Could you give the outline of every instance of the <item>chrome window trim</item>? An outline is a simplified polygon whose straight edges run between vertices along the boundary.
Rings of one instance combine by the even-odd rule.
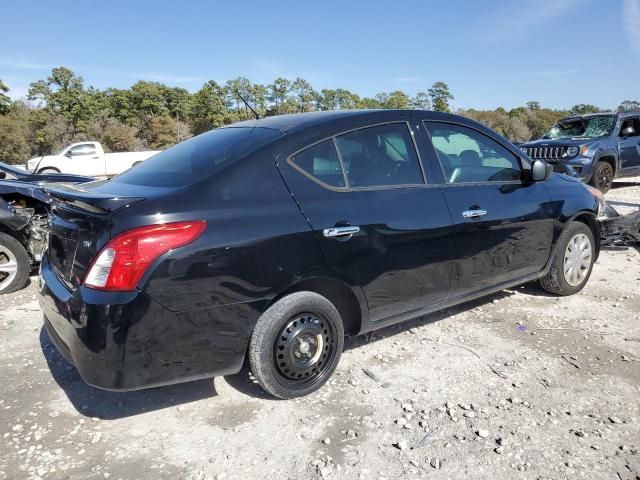
[[[326,189],[337,192],[366,191],[372,191],[387,190],[410,187],[433,187],[438,185],[427,183],[426,175],[419,149],[416,141],[414,132],[411,128],[411,122],[406,120],[394,120],[361,126],[344,131],[323,138],[295,151],[287,156],[286,163],[293,167],[297,171],[315,183]],[[422,183],[399,184],[362,187],[351,187],[349,183],[348,178],[340,150],[337,145],[336,138],[353,132],[370,128],[396,124],[404,124],[411,138],[422,178]],[[293,157],[302,152],[314,146],[330,139],[333,139],[334,148],[336,149],[345,181],[345,187],[337,187],[329,185],[310,174],[303,169],[294,162]]]
[[[472,126],[457,122],[445,120],[427,120],[423,119],[421,121],[425,129],[437,160],[441,170],[442,176],[445,181],[441,186],[462,185],[492,185],[501,184],[505,185],[512,184],[522,184],[523,180],[493,181],[469,182],[460,182],[452,183],[448,182],[441,160],[433,144],[431,133],[428,127],[427,123],[441,123],[454,125],[470,129],[494,141],[516,157],[520,166],[521,175],[524,170],[522,164],[522,157],[513,153],[510,148],[509,148],[501,142],[494,139],[478,129]]]

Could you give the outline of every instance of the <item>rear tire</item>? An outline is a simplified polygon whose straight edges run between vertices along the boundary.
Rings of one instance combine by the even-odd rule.
[[[603,161],[598,161],[594,173],[589,183],[593,186],[598,189],[604,193],[606,193],[612,188],[614,175],[614,171],[611,165],[607,162]]]
[[[248,355],[252,373],[265,391],[278,398],[289,399],[303,396],[318,390],[332,375],[340,359],[344,343],[344,335],[343,322],[337,309],[327,298],[312,292],[297,292],[286,296],[276,302],[261,315],[251,336]]]
[[[0,295],[14,292],[24,287],[28,280],[30,272],[30,261],[27,252],[20,242],[14,238],[4,233],[0,233]]]
[[[539,280],[543,289],[551,293],[562,296],[566,296],[575,294],[582,290],[590,277],[595,259],[595,244],[593,234],[590,228],[582,222],[576,221],[567,226],[561,237],[549,271],[546,275]]]

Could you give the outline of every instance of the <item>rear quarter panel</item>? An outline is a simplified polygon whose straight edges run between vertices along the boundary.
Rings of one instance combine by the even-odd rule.
[[[315,265],[323,265],[322,257],[309,225],[288,192],[277,170],[270,150],[263,150],[251,156],[231,164],[208,179],[179,191],[172,196],[138,203],[122,215],[115,215],[112,224],[112,235],[136,225],[189,220],[205,220],[207,224],[206,232],[193,243],[161,257],[142,281],[142,288],[148,295],[168,309],[177,312],[272,299]]]

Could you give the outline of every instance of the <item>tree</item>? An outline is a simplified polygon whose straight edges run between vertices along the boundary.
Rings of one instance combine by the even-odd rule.
[[[602,111],[597,106],[589,104],[577,104],[572,107],[569,111],[572,114],[581,114],[596,113],[600,111]]]
[[[269,101],[273,103],[275,107],[274,111],[276,115],[279,114],[284,113],[283,108],[286,102],[288,95],[291,90],[291,82],[287,79],[279,77],[275,79],[273,83],[267,86],[267,97]]]
[[[185,140],[192,136],[186,123],[175,119],[167,115],[163,116],[157,116],[150,118],[147,129],[143,133],[150,149],[165,149],[175,144]]]
[[[225,124],[225,117],[228,112],[225,101],[225,90],[217,82],[210,80],[204,84],[202,88],[197,92],[193,96],[190,120],[193,132],[196,135],[221,126]]]
[[[411,109],[412,104],[411,98],[405,93],[401,91],[397,90],[388,94],[384,107],[390,109]]]
[[[0,78],[0,115],[3,115],[9,112],[11,101],[10,97],[5,94],[9,92],[9,89],[4,82]]]
[[[537,101],[528,101],[526,104],[526,108],[531,111],[533,111],[540,110],[541,106],[539,102]]]
[[[618,107],[618,112],[623,112],[640,111],[640,101],[624,100]]]
[[[22,116],[20,111],[12,110],[11,112],[0,116],[0,162],[12,164],[24,164],[29,157],[30,153],[30,149],[28,141],[28,123],[26,118]]]
[[[140,143],[140,141],[136,138],[137,130],[130,126],[125,125],[117,120],[112,120],[106,128],[102,137],[101,141],[107,149],[112,152],[123,152],[136,150]]]
[[[443,112],[449,112],[450,110],[449,101],[454,99],[453,95],[450,93],[448,85],[444,82],[438,81],[433,84],[431,88],[428,89],[428,94],[431,100],[434,111]]]
[[[358,104],[360,100],[359,96],[345,89],[339,88],[335,90],[335,97],[338,109],[353,109],[358,108]]]
[[[143,119],[149,117],[162,116],[169,115],[169,111],[167,99],[167,87],[158,82],[141,81],[135,83],[131,88],[130,99],[132,108],[137,114],[139,118]]]
[[[412,100],[412,107],[419,110],[429,110],[431,106],[429,99],[429,95],[424,92],[417,92],[415,96]]]
[[[28,93],[29,100],[39,102],[44,105],[45,110],[54,115],[59,115],[65,119],[69,127],[69,133],[72,138],[83,129],[86,121],[93,113],[85,91],[82,77],[76,76],[73,71],[65,67],[53,68],[47,80],[40,80],[31,84]]]
[[[307,80],[298,77],[292,84],[291,92],[296,96],[297,104],[297,112],[304,112],[311,111],[312,103],[317,96],[317,94],[311,85]]]

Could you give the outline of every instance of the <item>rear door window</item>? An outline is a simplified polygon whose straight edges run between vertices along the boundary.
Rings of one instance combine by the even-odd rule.
[[[435,122],[425,122],[448,184],[449,183],[459,183],[505,181],[516,181],[521,179],[521,167],[518,157],[493,139],[476,130],[461,125]]]
[[[311,146],[296,154],[291,159],[292,163],[305,174],[320,183],[332,187],[345,187],[346,183],[343,171],[335,144],[332,138]]]
[[[423,184],[424,180],[415,147],[407,125],[403,123],[396,123],[365,128],[353,131],[336,137],[336,142],[347,176],[350,187],[355,188]]]
[[[111,182],[154,187],[177,187],[189,185],[205,178],[214,173],[228,163],[241,158],[255,151],[280,137],[284,134],[279,130],[269,128],[249,127],[230,127],[213,130],[181,143],[155,155],[112,179]]]

